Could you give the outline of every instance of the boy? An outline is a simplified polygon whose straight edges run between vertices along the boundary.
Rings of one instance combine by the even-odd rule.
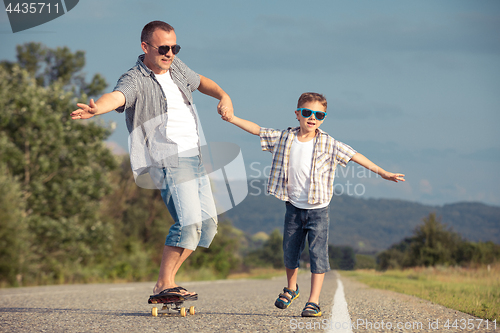
[[[316,317],[322,315],[319,303],[319,298],[325,273],[330,270],[328,255],[329,203],[333,194],[333,186],[334,174],[337,164],[344,166],[351,160],[389,180],[396,182],[405,181],[404,175],[387,172],[350,147],[338,141],[318,128],[326,118],[327,102],[324,96],[316,93],[305,93],[300,96],[295,114],[301,126],[281,131],[263,128],[252,122],[233,116],[222,118],[252,134],[260,136],[262,149],[274,155],[267,187],[267,192],[286,202],[283,248],[288,285],[276,299],[275,306],[282,309],[287,308],[299,295],[297,280],[300,255],[304,248],[306,236],[309,244],[311,275],[311,290],[310,295],[301,315],[305,317]]]

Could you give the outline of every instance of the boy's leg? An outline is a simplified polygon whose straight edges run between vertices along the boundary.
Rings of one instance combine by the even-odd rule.
[[[298,268],[292,269],[286,268],[287,279],[288,285],[288,289],[296,291],[297,282]]]
[[[286,279],[288,283],[288,287],[287,288],[294,291],[297,291],[297,276],[299,271],[298,267],[293,269],[285,267],[286,273]],[[278,298],[284,301],[284,302],[288,302],[288,298],[280,296]],[[289,292],[284,292],[284,295],[288,296],[291,300],[292,298],[292,294],[291,296]]]
[[[330,269],[328,254],[328,243],[329,221],[329,206],[324,208],[309,210],[308,213],[308,220],[306,224],[308,231],[309,250],[311,269],[311,292],[309,302],[313,302],[319,305],[319,299],[325,275]]]
[[[303,229],[302,216],[302,210],[293,206],[290,202],[286,202],[286,209],[284,225],[283,246],[285,268],[292,270],[299,268],[300,256],[305,246],[305,239],[307,232]],[[295,289],[295,284],[292,288]]]
[[[275,302],[275,306],[279,308],[283,309],[289,306],[292,301],[299,297],[298,288],[297,282],[298,268],[292,269],[286,268],[287,280],[287,288],[284,288],[283,293],[279,295],[277,300]]]
[[[295,207],[287,201],[286,203],[286,210],[284,226],[283,248],[284,254],[284,261],[287,277],[287,288],[294,291],[297,291],[297,279],[300,256],[304,248],[306,235],[302,229],[301,210]],[[291,298],[291,295],[287,292],[284,294]],[[284,301],[288,300],[283,297],[278,297]]]
[[[318,304],[319,304],[319,299],[324,279],[325,273],[318,274],[316,273],[312,273],[311,276],[311,291],[310,296],[308,302],[312,302]]]
[[[287,288],[291,290],[296,291],[297,287],[297,282],[298,268],[292,269],[286,268],[287,280]],[[290,298],[293,296],[289,294],[291,293],[286,292],[284,294]],[[278,297],[281,299],[286,302],[288,300],[284,297]]]

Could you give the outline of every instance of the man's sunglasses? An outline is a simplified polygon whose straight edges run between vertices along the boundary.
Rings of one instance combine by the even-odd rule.
[[[147,42],[145,42],[145,43],[154,48],[157,49],[159,54],[161,55],[165,55],[171,50],[173,51],[171,52],[175,55],[179,52],[181,48],[180,45],[173,45],[171,46],[165,45],[157,47],[152,45]]]
[[[311,117],[312,114],[314,114],[315,118],[318,120],[324,120],[327,114],[327,112],[319,111],[313,111],[309,109],[305,108],[299,108],[296,110],[301,112],[302,117],[307,118]]]

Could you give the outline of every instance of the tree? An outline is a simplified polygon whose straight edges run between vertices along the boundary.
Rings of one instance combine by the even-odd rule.
[[[283,237],[277,228],[270,235],[268,240],[264,243],[262,247],[250,252],[245,259],[245,264],[251,266],[271,266],[275,268],[284,268],[284,264],[283,241]]]
[[[432,266],[440,264],[447,264],[452,265],[456,264],[456,252],[464,241],[459,235],[448,228],[436,217],[435,213],[431,213],[428,217],[423,219],[423,223],[416,227],[409,249],[409,254],[410,258],[408,266]]]
[[[332,269],[349,270],[353,270],[356,264],[356,258],[355,253],[353,248],[349,246],[335,246],[329,245],[328,250],[329,251],[330,265]]]
[[[355,255],[356,263],[354,269],[375,269],[376,267],[376,260],[374,256],[370,255],[361,254],[357,254]]]
[[[435,214],[431,213],[428,217],[424,218],[421,225],[417,226],[412,237],[407,238],[382,252],[377,257],[377,261],[380,269],[384,270],[388,269],[421,266],[452,265],[468,265],[472,263],[482,264],[491,263],[500,260],[500,246],[491,242],[481,242],[475,243],[466,241],[458,234],[441,222],[441,218],[436,218]]]
[[[496,244],[492,242],[464,242],[457,252],[457,257],[459,262],[465,264],[489,264],[500,261],[500,244]]]
[[[26,263],[29,256],[29,252],[26,245],[31,243],[30,235],[28,231],[28,223],[25,212],[26,203],[19,183],[7,170],[5,166],[0,164],[0,262],[0,283],[11,285],[18,285],[21,278],[26,272]]]
[[[0,64],[5,68],[10,70],[15,64],[26,70],[36,81],[38,86],[47,87],[52,85],[57,82],[68,90],[74,92],[76,96],[84,95],[89,96],[97,96],[106,88],[107,84],[104,78],[99,74],[95,74],[89,83],[85,82],[85,75],[82,71],[85,65],[85,52],[79,51],[73,53],[66,47],[58,47],[55,49],[50,49],[39,43],[32,42],[17,46],[17,63],[4,61]]]
[[[230,271],[237,268],[241,261],[238,255],[240,240],[243,236],[242,232],[232,226],[231,222],[226,220],[218,222],[218,231],[209,248],[198,248],[186,261],[181,270],[197,270],[201,268],[210,268],[218,278],[225,278],[229,275]]]
[[[103,142],[111,133],[110,129],[96,122],[77,122],[70,119],[69,114],[74,110],[77,99],[86,97],[85,91],[100,92],[96,87],[85,83],[78,73],[84,65],[82,52],[74,54],[65,49],[50,50],[39,44],[30,43],[18,48],[18,63],[3,62],[0,67],[0,164],[5,172],[17,179],[22,193],[29,233],[34,237],[29,247],[38,276],[32,279],[65,280],[65,271],[104,258],[112,243],[112,228],[99,218],[99,200],[111,189],[107,174],[117,163]],[[76,68],[70,68],[72,64],[76,64]]]
[[[412,242],[412,238],[405,238],[404,240],[392,246],[388,249],[380,253],[377,257],[377,261],[379,269],[383,270],[400,268],[404,267],[409,266],[409,258],[408,250]]]

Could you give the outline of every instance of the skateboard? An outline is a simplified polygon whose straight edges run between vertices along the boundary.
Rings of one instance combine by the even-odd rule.
[[[195,314],[195,310],[194,306],[190,306],[188,311],[186,309],[183,305],[184,301],[192,301],[197,300],[197,296],[193,297],[184,297],[177,295],[162,295],[164,296],[152,299],[147,300],[149,304],[162,304],[162,308],[153,307],[151,312],[152,316],[156,317],[160,315],[166,315],[171,314],[171,310],[180,314],[181,317],[186,317],[188,312],[193,316]]]

